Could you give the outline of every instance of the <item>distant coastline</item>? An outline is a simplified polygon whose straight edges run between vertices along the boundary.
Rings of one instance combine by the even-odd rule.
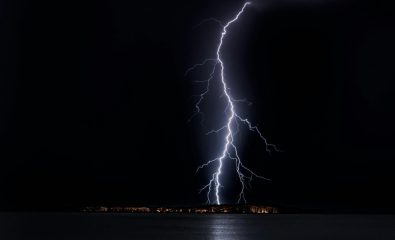
[[[136,207],[126,206],[94,206],[84,207],[81,212],[96,213],[180,213],[211,214],[217,214],[219,213],[226,214],[275,214],[280,213],[276,207],[260,205],[206,205],[208,206],[188,207],[150,207],[140,206]]]

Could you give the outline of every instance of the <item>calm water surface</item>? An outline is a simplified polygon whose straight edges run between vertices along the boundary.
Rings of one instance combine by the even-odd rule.
[[[221,240],[275,240],[294,239],[298,240],[321,239],[338,239],[351,240],[355,239],[362,240],[367,239],[378,240],[382,239],[395,240],[395,216],[391,215],[236,215],[210,215],[130,214],[95,214],[33,213],[1,213],[0,218],[0,240],[44,239],[97,240],[105,239],[118,240],[123,239],[127,240],[140,239],[144,240],[151,239],[168,239],[181,240],[198,239]]]

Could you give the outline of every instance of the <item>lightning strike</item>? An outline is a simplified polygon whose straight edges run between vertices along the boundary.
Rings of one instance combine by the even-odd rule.
[[[220,188],[224,186],[221,183],[221,175],[223,171],[224,161],[229,160],[234,161],[236,171],[241,187],[238,197],[238,204],[242,201],[246,203],[245,190],[254,178],[270,181],[271,180],[257,174],[242,163],[236,144],[234,140],[239,131],[241,123],[249,130],[257,134],[264,142],[266,151],[269,153],[273,150],[278,151],[276,146],[268,142],[256,125],[255,127],[247,118],[241,117],[235,108],[235,102],[244,102],[247,100],[237,100],[232,97],[225,78],[225,64],[221,57],[222,46],[230,26],[234,23],[238,21],[240,17],[244,12],[247,6],[252,4],[246,1],[234,18],[229,21],[224,25],[220,23],[222,29],[216,53],[216,58],[209,58],[200,63],[193,66],[186,71],[186,75],[197,68],[212,64],[212,70],[208,79],[200,82],[206,83],[206,88],[198,97],[195,107],[195,112],[192,118],[197,114],[202,114],[200,105],[204,100],[210,89],[210,83],[215,77],[217,69],[219,68],[219,77],[223,93],[222,94],[227,101],[227,105],[224,111],[227,117],[226,123],[218,129],[210,131],[206,134],[217,134],[225,131],[224,145],[220,155],[215,158],[208,161],[197,168],[197,172],[202,169],[216,164],[215,170],[207,184],[200,189],[199,193],[206,191],[208,205],[212,203],[212,194],[215,198],[214,203],[218,205],[222,204],[220,193]]]

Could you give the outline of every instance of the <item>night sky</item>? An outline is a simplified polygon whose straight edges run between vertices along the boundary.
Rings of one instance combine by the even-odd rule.
[[[220,110],[214,101],[205,102],[206,122],[198,116],[188,121],[194,110],[195,95],[202,90],[194,81],[206,76],[204,71],[184,76],[185,70],[192,65],[214,55],[221,29],[213,21],[198,25],[202,20],[212,17],[226,21],[233,17],[244,2],[238,0],[142,1],[53,1],[3,0],[0,8],[0,210],[46,210],[77,209],[87,205],[113,204],[146,205],[173,205],[204,204],[206,195],[199,195],[198,190],[208,178],[207,172],[195,173],[197,166],[221,152],[218,144],[204,134],[209,130],[220,126],[222,120],[217,117]],[[232,93],[239,98],[247,98],[253,105],[238,105],[242,112],[249,115],[268,139],[283,151],[269,155],[264,153],[264,145],[253,135],[242,134],[239,142],[242,158],[261,175],[271,178],[272,182],[254,180],[246,198],[253,203],[267,203],[298,208],[313,209],[372,211],[395,211],[393,191],[395,180],[394,168],[395,154],[395,4],[383,1],[301,1],[260,2],[259,7],[249,7],[241,22],[231,29],[223,49],[223,57],[228,68],[227,75]],[[230,172],[224,196],[228,204],[236,201],[239,187]]]

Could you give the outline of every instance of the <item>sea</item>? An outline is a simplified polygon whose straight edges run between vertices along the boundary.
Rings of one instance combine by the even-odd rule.
[[[289,214],[258,215],[242,214],[129,214],[97,213],[0,213],[0,240],[7,240],[37,240],[103,240],[132,240],[136,239],[147,240],[155,239],[162,240],[166,239],[177,240],[198,240],[202,239],[215,240],[285,240],[289,239],[298,240],[316,240],[320,239],[335,240],[366,240],[395,240],[395,215],[347,215]]]

